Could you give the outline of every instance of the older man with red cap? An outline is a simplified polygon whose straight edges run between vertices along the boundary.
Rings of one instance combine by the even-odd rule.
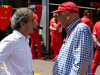
[[[53,75],[89,75],[91,72],[92,61],[93,53],[93,40],[91,32],[88,26],[82,22],[80,21],[79,14],[79,10],[76,4],[72,2],[68,1],[70,2],[66,2],[62,4],[61,4],[57,10],[52,12],[53,13],[58,13],[59,16],[58,19],[60,21],[62,28],[63,26],[66,30],[67,35],[66,38],[65,42],[62,46],[60,50],[60,52],[57,59],[54,64],[53,69]]]

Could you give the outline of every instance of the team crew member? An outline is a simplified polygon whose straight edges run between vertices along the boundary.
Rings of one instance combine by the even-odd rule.
[[[84,15],[81,19],[82,22],[86,24],[91,28],[89,29],[93,29],[93,25],[94,26],[90,19],[89,20],[90,16],[90,11],[89,10],[85,10]]]
[[[32,68],[32,58],[31,51],[29,45],[29,36],[28,34],[33,32],[34,20],[33,16],[33,12],[29,9],[25,8],[19,8],[21,9],[17,9],[17,10],[14,14],[11,19],[11,28],[13,29],[13,33],[12,33],[3,39],[0,43],[0,65],[1,65],[3,61],[4,63],[4,65],[6,73],[4,72],[0,69],[0,75],[33,75]]]
[[[92,74],[90,75],[95,75],[95,71],[96,71],[98,64],[99,66],[100,58],[100,21],[98,22],[94,25],[92,36],[93,34],[93,39],[96,45],[97,45],[97,49],[96,49],[93,61],[92,68],[92,73],[91,71]]]
[[[58,20],[60,21],[62,28],[63,26],[66,30],[67,34],[65,42],[62,46],[59,53],[58,57],[55,62],[53,68],[53,75],[88,75],[92,72],[91,71],[93,52],[93,40],[92,35],[90,29],[87,25],[80,21],[79,14],[79,10],[76,4],[72,2],[68,1],[70,2],[66,2],[60,5],[57,10],[52,12],[53,13],[58,13],[59,17],[58,15]]]
[[[55,61],[59,53],[61,47],[62,41],[62,35],[60,30],[61,26],[60,22],[57,20],[58,16],[58,14],[57,13],[53,13],[53,17],[50,22],[50,28],[49,26],[51,38],[51,45],[53,48],[54,52],[54,56],[55,56],[53,60],[50,61]]]
[[[49,27],[50,31],[51,40],[50,49],[50,54],[52,55],[54,53],[53,46],[53,37],[52,30],[56,30],[56,28],[53,28],[52,25],[54,20],[54,16],[56,17],[58,17],[54,15],[58,15],[56,14],[57,13],[53,14],[53,17],[50,21],[50,26],[52,27]],[[50,28],[51,28],[51,29],[50,30]]]
[[[31,35],[30,33],[31,42],[31,46],[32,58],[35,59],[36,58],[35,55],[34,50],[35,52],[35,42],[37,45],[37,49],[38,59],[46,59],[46,57],[43,57],[41,53],[41,43],[40,36],[38,30],[39,23],[38,18],[38,14],[37,16],[36,10],[34,10],[33,15],[34,19],[36,23],[36,24],[33,29],[33,33]]]

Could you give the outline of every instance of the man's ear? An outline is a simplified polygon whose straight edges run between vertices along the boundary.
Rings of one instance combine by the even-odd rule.
[[[24,22],[20,22],[21,27],[24,27],[25,25],[25,23]]]
[[[71,16],[70,12],[65,12],[68,14],[66,15],[67,17],[66,16],[67,20],[69,20]]]

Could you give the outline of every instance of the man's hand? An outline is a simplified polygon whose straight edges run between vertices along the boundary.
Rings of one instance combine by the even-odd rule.
[[[96,36],[94,34],[93,36],[93,40],[95,44],[99,47],[100,47],[100,44]]]
[[[58,26],[57,25],[56,30],[59,30],[61,28]]]
[[[54,21],[53,25],[57,28],[58,26]]]
[[[99,50],[100,52],[100,47],[99,45],[97,50]]]
[[[33,74],[34,75],[34,71],[33,72],[32,70]]]

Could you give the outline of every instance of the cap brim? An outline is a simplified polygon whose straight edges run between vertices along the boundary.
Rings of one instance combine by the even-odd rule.
[[[57,13],[61,11],[59,10],[55,10],[55,11],[50,12],[52,13]]]

